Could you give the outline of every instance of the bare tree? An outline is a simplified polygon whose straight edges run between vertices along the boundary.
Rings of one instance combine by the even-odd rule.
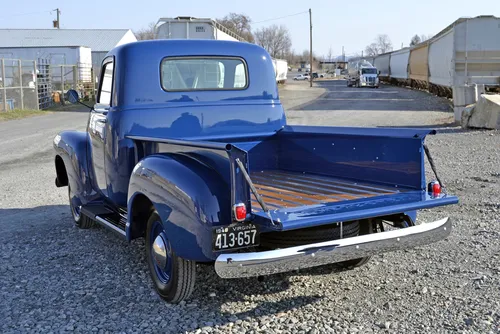
[[[296,63],[299,57],[295,52],[294,50],[291,50],[285,58],[287,61],[287,62],[289,65],[294,64]]]
[[[271,56],[275,58],[284,58],[290,53],[292,44],[290,34],[287,28],[283,25],[277,26],[278,25],[273,25],[268,27],[264,27],[255,31],[254,35],[255,37],[256,43],[268,51]]]
[[[150,22],[146,28],[142,28],[134,32],[135,37],[136,35],[137,40],[150,40],[155,38],[155,22]]]
[[[373,57],[379,54],[379,49],[377,43],[374,42],[367,46],[366,45],[365,52],[365,56],[369,57]]]
[[[430,35],[422,34],[420,35],[417,34],[413,36],[410,43],[410,46],[413,46],[426,41],[432,38],[432,35]]]
[[[327,58],[330,63],[332,61],[333,53],[331,46],[328,51]]]
[[[392,42],[388,36],[389,35],[383,34],[381,34],[377,36],[376,41],[377,44],[379,49],[379,52],[382,54],[393,50]]]
[[[217,23],[218,22],[236,34],[240,36],[249,42],[254,44],[255,39],[252,33],[251,28],[251,21],[250,17],[244,14],[230,13],[227,15],[220,19],[217,19]]]
[[[427,35],[423,34],[421,35],[420,36],[421,42],[423,42],[432,38],[432,35]]]
[[[412,37],[410,42],[410,46],[413,46],[418,44],[422,42],[422,41],[421,37],[417,34]]]
[[[371,57],[388,52],[393,50],[392,42],[390,40],[387,34],[381,34],[376,37],[376,38],[374,42],[373,42],[365,48],[365,56]]]

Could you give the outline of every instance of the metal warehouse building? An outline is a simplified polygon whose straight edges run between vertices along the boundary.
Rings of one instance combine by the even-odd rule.
[[[80,54],[74,48],[82,47],[90,49],[91,55],[91,60],[93,67],[99,66],[108,51],[110,51],[113,47],[131,42],[138,41],[130,29],[0,29],[0,58],[21,59],[34,59],[39,58],[50,59],[52,64],[62,65],[78,63],[77,57],[71,55]]]

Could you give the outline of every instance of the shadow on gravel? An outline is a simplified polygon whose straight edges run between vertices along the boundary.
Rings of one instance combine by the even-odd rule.
[[[46,206],[40,206],[32,208],[12,208],[4,209],[0,208],[0,229],[2,232],[6,232],[20,228],[25,230],[26,226],[35,227],[38,223],[46,221],[47,216],[51,216],[55,219],[62,216],[69,216],[70,212],[69,209],[69,205],[48,205]]]
[[[138,239],[129,244],[107,229],[99,227],[83,230],[73,224],[68,205],[48,205],[31,208],[0,209],[0,263],[0,268],[7,269],[0,275],[0,279],[10,293],[0,304],[0,312],[14,304],[15,314],[10,311],[11,326],[22,323],[21,315],[30,311],[43,313],[45,318],[59,314],[59,310],[65,310],[73,316],[83,317],[83,310],[92,309],[96,315],[92,325],[107,321],[124,308],[129,308],[131,318],[139,323],[146,312],[151,319],[167,317],[181,314],[201,325],[205,322],[211,322],[215,325],[222,325],[244,319],[266,316],[286,317],[286,311],[303,308],[321,301],[323,297],[302,282],[299,276],[326,275],[336,269],[332,266],[266,276],[262,282],[255,278],[229,280],[218,278],[211,264],[198,266],[195,291],[189,300],[180,305],[167,305],[154,291],[145,260],[144,239]],[[41,301],[44,307],[31,305],[34,294]],[[137,305],[147,311],[137,312]],[[116,324],[114,330],[125,329]],[[217,321],[213,322],[214,314],[218,314]]]

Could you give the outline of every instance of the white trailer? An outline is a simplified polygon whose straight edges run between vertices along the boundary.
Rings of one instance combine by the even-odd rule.
[[[28,60],[46,60],[45,62],[52,66],[55,72],[60,71],[55,75],[60,77],[63,72],[64,76],[68,76],[67,70],[60,68],[63,67],[73,70],[71,66],[76,66],[78,72],[77,75],[78,80],[86,82],[91,82],[92,80],[91,74],[92,62],[91,49],[83,46],[77,46],[73,47],[28,47],[0,48],[0,58]],[[75,77],[71,72],[71,80]]]
[[[391,53],[387,53],[376,56],[374,59],[374,64],[373,64],[377,69],[379,72],[379,77],[384,80],[388,80],[390,75],[390,61]]]
[[[276,76],[276,81],[279,83],[285,83],[287,78],[288,69],[288,65],[286,60],[278,59],[273,59],[273,65],[275,70]]]
[[[164,18],[159,19],[155,26],[155,39],[209,39],[235,41],[245,41],[242,37],[234,33],[213,19],[207,18],[199,18],[189,17]]]
[[[392,83],[399,84],[403,84],[403,85],[407,84],[408,78],[408,66],[409,62],[410,48],[405,48],[391,53],[390,60],[390,78]]]
[[[475,84],[483,84],[489,86],[500,86],[500,18],[492,16],[479,16],[474,18],[463,18],[459,19],[439,33],[430,41],[429,54],[429,70],[430,76],[429,80],[432,84],[445,87],[470,85]]]

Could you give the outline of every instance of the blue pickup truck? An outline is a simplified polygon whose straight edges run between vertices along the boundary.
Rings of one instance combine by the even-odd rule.
[[[450,217],[442,217],[433,222],[416,224],[417,210],[458,203],[458,198],[447,194],[436,173],[436,180],[426,182],[424,161],[428,157],[435,173],[435,167],[424,139],[435,131],[429,129],[328,127],[287,125],[284,109],[280,101],[271,57],[264,49],[251,43],[205,40],[156,40],[131,43],[114,48],[103,61],[96,103],[90,110],[86,132],[65,131],[58,134],[53,141],[55,152],[56,187],[67,186],[71,212],[76,226],[83,229],[102,224],[127,240],[145,237],[147,263],[152,280],[159,295],[168,302],[177,303],[189,297],[195,286],[196,263],[211,263],[220,278],[255,277],[334,263],[345,268],[352,268],[366,263],[372,255],[436,242],[447,237],[452,229]],[[68,91],[69,99],[78,103],[76,91]]]

